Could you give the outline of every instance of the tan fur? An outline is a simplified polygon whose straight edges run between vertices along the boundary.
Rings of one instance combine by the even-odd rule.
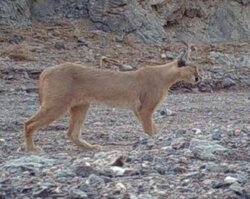
[[[80,128],[86,117],[89,106],[93,103],[99,103],[111,106],[124,107],[132,110],[142,125],[144,132],[151,136],[156,134],[156,127],[152,119],[153,112],[163,99],[171,85],[182,80],[189,82],[194,83],[196,77],[199,77],[198,70],[196,66],[177,67],[178,61],[176,60],[167,64],[142,68],[136,71],[122,72],[113,71],[89,68],[82,65],[71,63],[66,63],[45,69],[40,76],[40,85],[39,89],[40,99],[40,107],[37,113],[26,122],[24,126],[26,147],[29,152],[40,148],[34,145],[32,137],[35,130],[52,122],[68,110],[71,118],[67,134],[74,143],[87,149],[100,149],[100,145],[92,145],[80,138]]]

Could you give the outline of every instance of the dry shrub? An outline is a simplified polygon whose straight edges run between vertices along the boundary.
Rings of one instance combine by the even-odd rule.
[[[18,61],[29,61],[34,60],[34,58],[31,52],[27,43],[23,42],[19,44],[13,44],[5,47],[1,52],[1,56],[7,56],[12,59]]]

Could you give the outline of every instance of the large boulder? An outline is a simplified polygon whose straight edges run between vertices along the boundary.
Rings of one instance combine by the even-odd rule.
[[[97,0],[93,0],[89,2],[89,18],[95,23],[97,27],[103,30],[108,31],[119,32],[125,34],[134,33],[141,41],[152,44],[158,44],[162,42],[166,39],[166,33],[161,24],[158,18],[154,13],[150,12],[142,7],[136,0],[102,0],[104,1]]]

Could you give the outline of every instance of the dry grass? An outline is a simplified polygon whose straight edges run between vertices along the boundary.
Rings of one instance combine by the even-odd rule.
[[[30,61],[34,60],[34,58],[31,52],[27,43],[26,42],[22,42],[24,43],[16,44],[9,45],[4,48],[0,51],[1,56],[7,56],[12,59],[16,61]]]

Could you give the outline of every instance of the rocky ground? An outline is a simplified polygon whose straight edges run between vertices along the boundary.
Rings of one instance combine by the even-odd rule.
[[[154,117],[160,133],[155,137],[149,137],[144,134],[141,127],[131,112],[127,110],[107,108],[93,105],[90,111],[82,133],[83,138],[92,143],[102,144],[103,148],[102,152],[86,151],[74,145],[66,136],[68,117],[66,116],[51,124],[48,128],[42,129],[35,135],[35,142],[43,148],[45,152],[29,153],[24,152],[22,125],[24,120],[31,116],[38,108],[37,78],[42,69],[51,65],[68,61],[88,64],[93,67],[99,67],[100,56],[108,56],[134,68],[166,62],[161,57],[172,59],[181,47],[178,43],[164,46],[160,49],[136,44],[128,38],[124,40],[119,35],[109,34],[99,31],[86,29],[87,25],[80,29],[73,25],[66,23],[52,24],[34,24],[32,28],[13,29],[8,27],[1,28],[0,93],[0,198],[86,198],[90,199],[107,198],[111,199],[120,198],[128,199],[175,198],[212,198],[225,199],[250,198],[250,130],[249,53],[249,42],[214,44],[197,44],[198,54],[191,57],[202,67],[203,82],[196,87],[180,84],[168,97],[155,113]],[[27,49],[26,56],[10,56],[12,47],[24,41]],[[119,70],[115,65],[105,63],[104,67],[109,70]]]

